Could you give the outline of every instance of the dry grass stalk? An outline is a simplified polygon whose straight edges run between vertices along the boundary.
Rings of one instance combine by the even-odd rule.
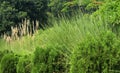
[[[31,36],[34,34],[32,33],[37,33],[38,28],[39,26],[39,22],[37,21],[34,22],[36,23],[32,22],[31,24],[30,20],[24,19],[26,20],[22,21],[22,24],[19,24],[18,28],[17,26],[13,27],[12,25],[11,30],[11,36],[9,35],[4,34],[4,37],[5,41],[9,43],[13,40],[18,40],[22,37],[26,35]]]
[[[4,37],[3,37],[7,44],[10,44],[12,42],[12,38],[8,35],[4,34]]]

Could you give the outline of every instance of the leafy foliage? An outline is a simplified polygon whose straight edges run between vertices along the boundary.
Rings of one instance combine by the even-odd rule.
[[[63,14],[68,17],[68,16],[72,16],[72,15],[75,11],[80,10],[84,13],[89,13],[94,12],[97,8],[98,10],[98,5],[94,4],[91,0],[63,0],[65,1],[59,0],[16,0],[18,1],[14,0],[1,0],[0,3],[0,22],[1,20],[0,25],[0,33],[2,33],[8,30],[9,32],[11,28],[11,26],[19,26],[23,19],[24,20],[26,18],[31,20],[31,23],[33,20],[34,25],[36,25],[35,22],[37,19],[40,23],[40,27],[44,28],[43,27],[48,23],[48,17],[55,16],[55,17],[59,17],[59,15]]]
[[[0,22],[1,20],[0,25],[0,33],[7,30],[10,31],[11,26],[15,26],[15,25],[19,26],[17,25],[23,21],[21,20],[25,20],[23,19],[27,18],[33,21],[34,21],[38,20],[40,23],[41,24],[40,27],[42,27],[42,24],[47,24],[47,15],[46,13],[48,9],[47,2],[49,1],[45,0],[16,0],[18,1],[14,0],[8,0],[10,1],[6,0],[1,0],[0,3]]]
[[[73,52],[73,55],[71,61],[72,61],[71,64],[72,65],[71,68],[71,73],[109,73],[113,70],[115,73],[114,67],[113,69],[113,65],[115,68],[115,65],[119,64],[118,62],[120,61],[119,56],[120,58],[120,47],[119,45],[120,43],[117,38],[113,33],[108,31],[109,32],[104,32],[97,37],[96,38],[92,37],[91,36],[87,38],[87,39],[80,43],[78,48],[74,50],[76,51]]]
[[[30,56],[26,56],[28,55],[21,57],[20,56],[17,66],[17,73],[31,73],[32,67],[32,62],[30,58],[32,57]]]
[[[1,61],[1,73],[17,73],[16,66],[18,62],[18,56],[16,56],[13,54],[7,54],[4,56],[3,57]]]
[[[14,23],[14,20],[16,16],[16,11],[14,7],[9,4],[11,3],[7,2],[5,2],[5,1],[1,3],[0,6],[0,22],[1,20],[0,25],[0,32],[5,30],[7,30],[5,29],[10,30],[10,25],[11,27]],[[13,15],[14,13],[14,17]]]
[[[120,1],[118,0],[63,0],[16,0],[18,1],[12,0],[0,0],[0,32],[2,32],[7,29],[11,30],[10,29],[11,26],[16,26],[16,22],[17,23],[22,21],[22,19],[27,18],[34,22],[35,20],[39,20],[41,23],[46,24],[49,14],[53,15],[58,18],[56,18],[52,19],[51,23],[54,24],[52,28],[48,28],[45,30],[41,30],[37,33],[31,37],[29,35],[20,39],[21,40],[11,40],[10,43],[5,43],[5,41],[0,41],[0,49],[5,51],[0,51],[0,72],[3,73],[119,73],[120,71],[120,45],[119,47],[120,41],[119,36],[115,34],[111,31],[117,32],[115,31],[119,31],[119,23],[120,25],[119,18],[120,14],[119,9],[120,11],[120,5],[119,7]],[[81,9],[80,13],[73,14],[74,16],[70,15],[75,9],[77,12],[77,9]],[[64,18],[59,18],[59,14],[67,14],[71,17],[70,18],[62,16]],[[92,17],[88,14],[81,14],[81,12],[86,13],[90,13],[95,12],[93,11],[97,11],[91,15],[95,17]],[[112,30],[112,31],[108,29],[108,25]],[[20,53],[20,56],[15,55]],[[10,50],[13,50],[13,52],[9,51]],[[6,49],[10,49],[8,50],[4,50]]]
[[[14,52],[7,50],[3,50],[5,51],[0,51],[0,63],[1,61],[4,56],[4,55],[8,54],[12,54]]]
[[[33,60],[34,66],[33,71],[31,72],[36,73],[54,73],[52,72],[59,73],[64,73],[66,69],[66,65],[65,61],[66,63],[64,55],[61,55],[63,54],[57,51],[53,48],[49,48],[45,49],[41,48],[37,48],[35,52],[34,53],[35,55]]]
[[[105,20],[110,24],[108,25],[111,29],[112,28],[113,31],[117,33],[119,32],[120,16],[120,5],[119,7],[120,1],[118,0],[106,0],[106,1],[100,8],[100,9],[96,11],[93,15],[97,17],[98,15],[103,17],[102,21],[103,20]]]
[[[62,14],[67,15],[71,15],[71,12],[72,14],[75,9],[76,11],[78,7],[77,0],[63,0],[65,1],[59,0],[50,0],[49,4],[48,4],[50,11],[49,12],[56,17],[57,17]]]

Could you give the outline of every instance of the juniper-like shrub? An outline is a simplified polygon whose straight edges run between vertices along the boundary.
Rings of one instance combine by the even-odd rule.
[[[119,33],[120,29],[120,5],[119,7],[120,3],[120,0],[104,0],[106,1],[102,4],[104,5],[101,5],[99,9],[94,13],[93,12],[93,16],[97,17],[101,16],[102,18],[101,19],[106,22],[108,23],[108,25],[112,30],[113,31],[117,34],[119,34],[120,35]]]
[[[16,66],[18,62],[19,57],[11,53],[4,55],[1,61],[1,73],[17,73],[16,68]]]
[[[3,56],[3,52],[1,50],[0,53],[0,62]]]
[[[14,53],[12,51],[8,50],[3,50],[5,51],[0,51],[0,63],[2,58],[2,57],[7,54],[12,53]]]
[[[36,51],[34,53],[33,65],[34,67],[32,71],[32,73],[55,73],[53,72],[58,73],[65,73],[66,67],[65,63],[66,65],[66,63],[64,55],[61,53],[59,52],[61,51],[54,49],[56,48],[50,48],[52,47],[48,48],[44,48],[46,49],[40,48],[36,48]]]
[[[31,55],[29,56],[25,55],[25,56],[19,58],[19,60],[17,66],[17,73],[31,73],[32,66]]]
[[[74,49],[74,51],[71,57],[71,62],[70,62],[71,64],[70,73],[116,73],[117,70],[118,72],[120,68],[119,64],[120,66],[120,44],[119,46],[120,42],[119,40],[116,36],[116,35],[109,31],[105,32],[104,32],[98,36],[94,37],[93,36],[89,36],[83,41],[79,44],[78,48]],[[116,70],[115,68],[117,67],[118,69]]]
[[[66,59],[65,53],[67,52],[65,47],[61,46],[56,46],[58,47],[50,48],[51,49],[49,53],[48,64],[49,65],[48,69],[48,73],[54,73],[52,72],[59,73],[67,73],[68,71],[67,65],[68,66],[66,62],[67,62],[67,57]]]
[[[34,66],[33,64],[34,67],[32,71],[32,73],[45,73],[46,71],[47,65],[47,61],[46,63],[47,59],[47,55],[49,55],[46,53],[49,53],[45,51],[45,49],[40,48],[36,48],[36,52],[35,50],[34,55],[33,62]]]

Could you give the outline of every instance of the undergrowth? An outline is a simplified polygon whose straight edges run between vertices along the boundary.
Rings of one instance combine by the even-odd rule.
[[[90,73],[94,72],[99,73],[107,73],[110,71],[117,71],[119,70],[115,68],[119,66],[118,65],[120,60],[118,59],[119,55],[119,40],[117,36],[106,26],[108,25],[105,21],[104,22],[100,16],[96,19],[93,17],[89,15],[83,15],[79,14],[81,15],[76,15],[70,19],[69,19],[65,17],[64,16],[58,19],[54,18],[52,20],[52,27],[49,27],[44,30],[39,30],[32,35],[33,36],[27,35],[19,39],[10,41],[9,43],[4,40],[0,40],[0,44],[2,48],[1,51],[6,50],[11,51],[15,54],[5,57],[1,52],[1,62],[4,64],[1,64],[1,71],[5,71],[4,70],[7,66],[6,67],[5,61],[7,64],[9,60],[11,61],[15,61],[15,65],[13,65],[15,70],[15,72],[13,73]],[[8,67],[11,67],[14,62],[11,63],[7,65],[9,65]],[[8,68],[8,72],[10,69],[12,73],[14,71],[10,68]]]

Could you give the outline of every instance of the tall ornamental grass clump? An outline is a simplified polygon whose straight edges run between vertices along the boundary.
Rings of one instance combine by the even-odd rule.
[[[46,29],[44,32],[39,32],[39,33],[35,39],[39,40],[42,47],[48,46],[49,45],[53,45],[53,46],[57,44],[61,45],[65,45],[68,49],[69,50],[71,50],[73,48],[81,41],[85,38],[87,34],[90,34],[95,36],[102,31],[106,31],[107,29],[106,25],[102,25],[105,24],[101,19],[101,17],[98,18],[97,21],[93,19],[92,18],[90,15],[83,15],[79,13],[78,14],[79,15],[76,15],[77,13],[75,15],[75,16],[69,19],[63,16],[63,17],[56,19],[54,17],[54,20],[52,20],[53,27],[51,28]]]
[[[7,50],[12,50],[14,53],[26,55],[27,54],[34,53],[31,51],[35,51],[34,50],[39,43],[37,43],[39,42],[35,40],[35,34],[37,34],[37,31],[39,27],[39,22],[36,20],[33,24],[33,21],[31,21],[28,19],[24,19],[20,25],[18,26],[11,26],[11,30],[10,33],[7,33],[7,32],[2,35],[1,34],[0,43],[0,49],[1,47],[0,51],[2,51],[6,49]]]
[[[114,34],[110,31],[105,32],[104,30],[104,32],[99,34],[97,37],[91,36],[88,35],[86,39],[79,44],[77,48],[75,48],[73,54],[72,52],[71,60],[70,65],[71,63],[70,73],[115,73],[120,72],[120,66],[119,68],[120,62],[119,64],[120,60],[120,44],[119,46],[120,42],[118,38],[117,38],[115,34]]]

